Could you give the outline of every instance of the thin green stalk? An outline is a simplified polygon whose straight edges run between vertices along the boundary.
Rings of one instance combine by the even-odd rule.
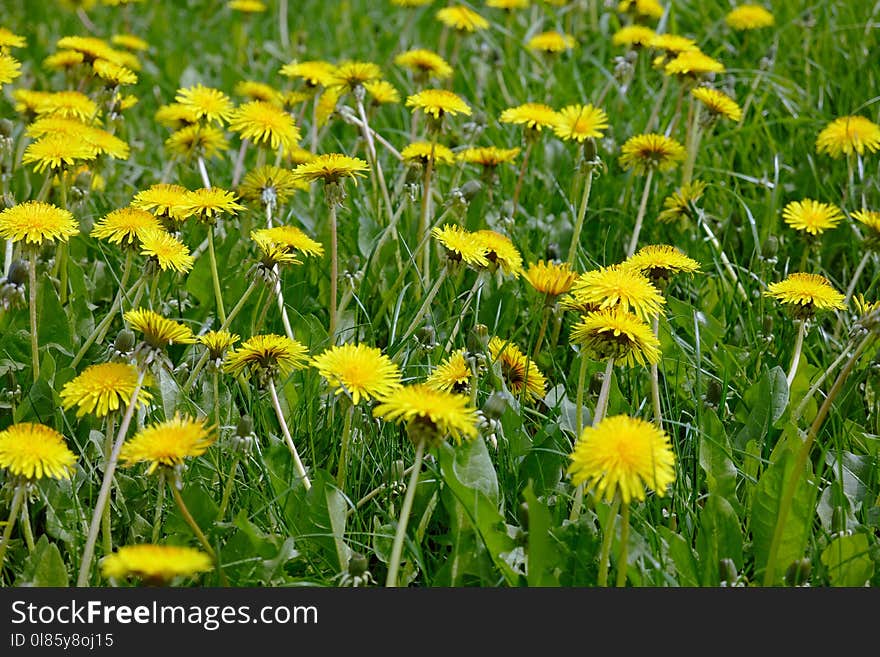
[[[154,512],[152,532],[151,540],[154,544],[158,542],[160,534],[162,514],[164,505],[165,489],[165,471],[160,467],[156,506]]]
[[[806,320],[799,320],[798,331],[791,364],[787,378],[788,387],[790,388],[795,377],[801,355],[806,329]]]
[[[512,202],[512,210],[511,217],[515,219],[519,205],[519,201],[525,174],[530,156],[535,143],[535,138],[528,138],[526,147],[514,191]]]
[[[544,338],[546,334],[546,330],[548,325],[552,307],[547,301],[545,296],[545,303],[542,312],[542,320],[532,353],[532,360],[537,361]]]
[[[36,270],[37,250],[31,247],[29,261],[29,308],[30,330],[33,376],[33,381],[36,382],[39,377],[39,354],[37,324],[37,293]]]
[[[216,305],[219,319],[221,323],[225,323],[227,318],[223,304],[222,293],[219,278],[215,253],[214,244],[214,225],[209,225],[207,239],[208,237],[207,247],[211,269],[212,279],[214,289]]]
[[[576,432],[575,441],[579,438],[584,428],[583,415],[583,404],[587,371],[589,361],[585,354],[581,352],[580,359],[580,365],[577,383],[575,408],[576,418]]]
[[[231,497],[231,493],[235,480],[235,476],[237,468],[241,459],[241,451],[236,451],[228,474],[221,501],[218,511],[216,521],[218,522],[222,522]]]
[[[589,200],[593,178],[593,167],[589,166],[587,171],[581,200],[576,220],[573,231],[572,238],[567,260],[571,267],[575,268],[575,261],[581,233]]]
[[[206,553],[211,557],[214,562],[220,577],[221,585],[225,587],[229,585],[226,577],[221,568],[219,557],[189,511],[179,491],[172,481],[169,481],[169,485],[176,503],[185,520],[192,530],[201,544]]]
[[[137,381],[124,415],[105,470],[102,484],[93,513],[81,562],[76,587],[87,586],[96,542],[103,515],[104,506],[108,503],[110,491],[119,455],[131,422],[146,372],[140,368]]]
[[[701,103],[691,96],[689,102],[688,122],[685,147],[686,151],[685,161],[682,170],[682,186],[689,184],[691,182],[701,136],[700,116],[701,112]]]
[[[615,586],[619,588],[625,586],[627,577],[628,563],[628,544],[630,517],[630,512],[629,503],[622,503],[621,516],[620,550],[617,567],[617,573]]]
[[[337,218],[336,204],[332,202],[328,204],[331,245],[330,291],[329,312],[329,323],[328,332],[331,342],[335,344],[337,317],[337,309],[338,265]]]
[[[454,341],[457,336],[471,303],[484,283],[484,272],[480,270],[474,283],[467,296],[453,328],[447,340],[444,351],[448,352],[451,350]]]
[[[102,542],[104,554],[110,554],[112,551],[112,531],[111,508],[111,504],[106,504],[103,511],[102,520]],[[107,417],[107,426],[105,431],[103,455],[104,461],[104,471],[108,467],[113,445],[113,436],[115,428],[115,413],[110,413]]]
[[[428,230],[430,222],[431,202],[431,180],[434,164],[435,143],[432,141],[431,152],[424,170],[422,185],[422,199],[419,226],[417,238],[417,244],[421,245],[422,242],[427,239]],[[431,249],[426,246],[422,251],[421,279],[426,289],[428,287],[430,278],[430,257]]]
[[[430,308],[443,282],[448,274],[448,270],[445,266],[438,276],[433,286],[423,301],[419,309],[407,329],[398,342],[401,343],[405,342],[409,337],[415,331]]]
[[[22,506],[25,493],[25,484],[22,483],[16,486],[15,492],[11,504],[10,513],[3,533],[2,542],[0,542],[0,570],[1,572],[13,528],[15,525],[15,521],[19,514]]]
[[[654,170],[650,169],[647,174],[644,188],[640,203],[632,236],[626,253],[627,257],[632,256],[635,252],[642,226],[645,214],[651,186]]]
[[[415,447],[416,448],[413,467],[401,508],[400,514],[389,560],[389,567],[385,587],[398,587],[397,579],[406,531],[415,495],[416,488],[424,454],[425,446],[424,440],[419,440]]]
[[[616,519],[620,503],[620,496],[616,494],[608,513],[608,518],[604,532],[603,539],[600,550],[598,578],[597,582],[599,586],[606,587],[610,560],[610,552],[614,534]]]
[[[613,368],[615,361],[613,357],[608,359],[605,372],[596,406],[596,408],[593,419],[593,426],[597,425],[606,417],[610,393],[611,384],[613,377]]]
[[[337,485],[340,490],[344,492],[345,488],[349,447],[351,436],[352,423],[355,405],[350,403],[345,416],[343,429],[341,439],[341,444],[339,460],[337,468]]]
[[[393,219],[394,211],[381,164],[378,158],[372,131],[369,125],[362,98],[364,93],[355,93],[357,108],[361,121],[362,133],[367,145],[367,153],[369,157],[371,167],[375,167],[379,185],[388,214],[389,222]]]
[[[652,363],[650,367],[652,400],[654,416],[654,421],[658,428],[662,428],[662,416],[659,383],[659,363]],[[655,337],[659,337],[659,326],[660,316],[658,314],[654,316],[652,329]]]
[[[22,533],[30,555],[35,551],[35,544],[28,503],[27,494],[23,496],[21,517]]]
[[[311,483],[297,449],[294,443],[285,419],[284,418],[274,381],[270,378],[268,382],[268,386],[274,410],[285,440],[291,452],[298,475],[302,478],[304,486],[307,490],[311,488]]]
[[[775,527],[768,553],[768,557],[763,580],[763,586],[773,586],[775,582],[776,564],[779,550],[787,519],[797,487],[807,463],[811,449],[820,428],[830,410],[831,404],[838,395],[860,356],[876,337],[873,333],[869,333],[859,344],[837,377],[808,431],[806,437],[797,454],[794,466],[779,503],[779,508]]]

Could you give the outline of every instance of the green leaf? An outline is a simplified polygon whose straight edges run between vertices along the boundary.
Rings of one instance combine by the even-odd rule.
[[[16,582],[16,586],[47,587],[67,587],[69,583],[69,578],[66,566],[59,549],[55,543],[50,543],[47,535],[42,535],[35,545],[35,549],[26,562],[20,576]]]
[[[753,549],[757,572],[761,573],[766,568],[771,543],[779,514],[780,500],[793,472],[795,453],[789,449],[784,449],[762,475],[755,490],[751,519],[751,529],[753,540]],[[808,465],[801,474],[793,497],[777,552],[775,572],[776,581],[780,583],[785,570],[793,561],[802,557],[810,534],[810,530],[815,511],[816,483],[810,479],[811,469]]]
[[[457,450],[447,443],[443,444],[436,450],[443,480],[453,493],[482,539],[494,562],[507,584],[513,586],[518,584],[519,575],[501,555],[511,552],[515,546],[512,538],[508,535],[503,518],[497,506],[484,490],[488,489],[497,495],[497,478],[494,474],[494,466],[491,475],[485,471],[485,464],[489,455],[482,440],[475,440],[464,446],[467,451],[464,459],[456,455]],[[470,485],[459,478],[459,471],[470,475]],[[470,467],[461,467],[460,460],[467,462],[474,460],[478,464]],[[475,478],[474,473],[483,473]],[[492,461],[487,461],[490,468]]]
[[[789,392],[785,373],[781,367],[777,366],[764,374],[760,380],[749,388],[743,396],[743,403],[748,412],[744,426],[735,438],[735,446],[741,450],[751,440],[755,440],[758,444],[762,444],[770,428],[783,414],[788,404]],[[742,418],[743,411],[738,408],[737,415]]]
[[[733,505],[738,506],[736,494],[737,476],[737,470],[731,458],[731,451],[727,436],[723,425],[715,413],[708,412],[703,415],[703,431],[700,437],[699,459],[700,464],[706,475],[707,485],[710,493],[726,499]]]
[[[697,561],[693,550],[686,540],[679,534],[673,532],[667,527],[660,525],[657,533],[668,543],[668,550],[677,572],[679,585],[686,587],[699,587],[699,578],[697,568]]]
[[[56,292],[53,283],[47,272],[39,282],[40,291],[37,307],[37,330],[40,349],[52,345],[66,355],[71,355],[72,339],[71,324]]]
[[[700,520],[696,543],[700,558],[701,582],[702,586],[718,586],[720,582],[719,564],[721,559],[730,558],[736,565],[738,570],[742,569],[743,561],[743,544],[742,533],[738,517],[731,504],[723,497],[710,494],[700,514]]]
[[[562,556],[550,534],[551,528],[551,516],[547,505],[536,497],[531,481],[522,494],[528,507],[527,580],[529,586],[535,586],[542,587],[559,585],[558,578],[554,575],[554,571],[562,566],[560,560]]]
[[[328,472],[316,468],[311,474],[310,480],[312,485],[305,496],[305,503],[286,507],[294,513],[292,519],[297,533],[294,536],[302,550],[310,548],[315,551],[337,572],[342,572],[347,566],[351,550],[344,540],[347,508],[345,498],[336,486],[335,480]]]
[[[821,553],[821,562],[827,568],[830,581],[832,586],[845,587],[859,587],[864,586],[872,576],[874,571],[874,565],[869,552],[869,544],[867,535],[860,533],[836,538]]]

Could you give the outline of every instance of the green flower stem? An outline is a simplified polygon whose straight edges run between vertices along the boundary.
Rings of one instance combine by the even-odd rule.
[[[599,586],[606,587],[609,567],[611,546],[614,535],[616,518],[620,504],[620,496],[616,494],[608,513],[608,517],[600,550],[599,565],[599,569],[597,582]]]
[[[532,359],[533,361],[537,361],[545,335],[552,309],[551,305],[547,303],[547,299],[545,296],[545,303],[542,312],[542,318],[540,326],[533,350]]]
[[[363,102],[363,93],[355,93],[357,108],[361,121],[361,128],[363,136],[367,145],[367,153],[370,165],[375,167],[379,185],[388,214],[389,222],[393,219],[394,211],[381,164],[378,158],[372,131],[369,125]]]
[[[589,166],[587,171],[581,200],[576,221],[574,226],[571,243],[567,260],[571,267],[575,268],[575,261],[581,233],[589,200],[593,178],[593,167]]]
[[[413,467],[401,508],[395,536],[389,561],[389,567],[385,587],[398,587],[397,579],[406,531],[414,499],[425,448],[425,440],[421,440],[416,444],[416,448]]]
[[[241,453],[237,451],[234,455],[224,488],[220,504],[217,515],[216,522],[222,522],[231,497],[231,493],[235,480],[235,476],[237,468],[241,459]]]
[[[21,515],[22,533],[30,555],[32,554],[35,548],[35,544],[29,509],[29,505],[26,492],[23,498]]]
[[[225,323],[227,318],[223,303],[222,294],[217,267],[214,245],[214,225],[208,226],[208,251],[215,297],[218,316],[222,324]]]
[[[4,529],[2,540],[0,543],[0,571],[4,562],[6,553],[11,536],[15,521],[21,510],[25,494],[25,485],[21,484],[16,487],[11,504],[10,513]]]
[[[691,96],[689,103],[688,122],[686,137],[686,156],[682,171],[682,186],[689,184],[692,180],[696,157],[698,151],[701,138],[700,116],[701,110],[701,103]]]
[[[331,243],[330,248],[331,253],[330,282],[329,319],[328,333],[332,344],[335,344],[337,317],[338,271],[337,214],[336,205],[334,201],[328,204],[329,214],[329,222]]]
[[[662,87],[658,95],[650,116],[643,133],[649,133],[654,131],[655,124],[659,118],[659,114],[669,87],[671,76],[664,76]]]
[[[698,213],[698,222],[707,235],[708,239],[715,249],[726,270],[731,277],[741,298],[748,301],[748,295],[739,280],[739,278],[729,259],[711,228],[708,224],[701,209]]]
[[[650,169],[647,174],[644,188],[639,207],[632,236],[626,253],[627,257],[632,256],[635,252],[642,226],[645,214],[651,186],[654,170]]]
[[[127,249],[122,276],[120,280],[117,293],[107,313],[95,329],[88,337],[79,350],[70,365],[70,367],[75,369],[85,355],[89,348],[96,342],[101,342],[104,338],[112,322],[118,308],[121,304],[125,288],[131,273],[134,249]],[[140,285],[143,279],[139,279],[136,285]]]
[[[608,359],[593,419],[592,427],[597,425],[606,417],[610,393],[611,384],[613,377],[613,368],[615,360],[613,357]]]
[[[165,471],[160,467],[156,506],[154,513],[151,539],[154,544],[158,542],[160,536],[162,515],[165,495]]]
[[[650,367],[651,388],[654,417],[654,421],[658,428],[662,428],[662,415],[659,382],[659,363],[652,363]],[[652,329],[655,337],[659,337],[659,330],[660,314],[654,315]]]
[[[829,375],[848,357],[848,349],[852,343],[851,339],[844,349],[830,365],[825,370],[822,374],[811,386],[798,405],[792,413],[791,419],[796,422],[801,416],[810,400],[815,393],[821,386]]]
[[[218,559],[215,551],[206,537],[189,511],[179,491],[172,481],[169,480],[169,485],[176,504],[186,522],[192,530],[194,534],[201,544],[206,553],[214,560]]]
[[[131,422],[146,372],[140,368],[137,381],[124,415],[108,461],[105,468],[102,484],[94,509],[81,562],[76,587],[88,586],[92,560],[103,513],[104,507],[108,504],[110,491],[120,452]]]
[[[103,511],[101,528],[102,532],[102,542],[104,554],[110,554],[112,551],[112,543],[111,504],[106,504]],[[105,472],[108,466],[112,450],[113,443],[112,438],[115,428],[115,413],[110,413],[107,417],[107,425],[105,431],[103,454]]]
[[[434,166],[435,148],[436,144],[432,142],[430,155],[423,172],[422,191],[422,199],[420,217],[417,239],[417,244],[421,245],[423,241],[427,240],[431,209],[431,179]],[[422,248],[421,279],[425,288],[428,287],[430,279],[430,256],[431,250],[427,245]]]
[[[244,171],[244,160],[250,143],[249,139],[246,138],[241,140],[239,151],[234,166],[231,186],[234,188],[238,186]]]
[[[798,330],[790,368],[787,377],[787,383],[789,388],[790,388],[794,379],[799,363],[801,357],[804,338],[806,330],[806,320],[798,320]]]
[[[226,331],[231,323],[241,310],[247,300],[259,283],[259,280],[254,280],[244,292],[237,303],[232,309],[219,330]],[[208,358],[208,353],[206,350],[197,362],[190,375],[186,381],[183,387],[184,392],[189,390],[199,373],[206,363]]]
[[[774,586],[775,580],[776,564],[779,550],[787,519],[797,487],[806,465],[813,444],[820,428],[830,410],[831,404],[840,392],[844,383],[850,374],[858,359],[876,337],[873,333],[868,333],[859,344],[835,380],[807,433],[806,437],[796,457],[796,461],[779,503],[779,508],[776,523],[769,550],[763,581],[763,586]]]
[[[575,441],[579,438],[584,428],[583,415],[583,405],[587,371],[589,361],[585,354],[581,352],[580,359],[580,365],[577,383],[575,407],[576,418],[575,425],[576,432]]]
[[[466,298],[455,324],[447,340],[444,351],[448,352],[451,350],[454,341],[457,336],[470,305],[482,287],[484,280],[484,270],[481,270],[478,274],[476,279]]]
[[[628,565],[628,546],[630,518],[630,509],[629,504],[624,502],[622,505],[621,514],[620,549],[617,566],[616,587],[622,587],[626,584]]]
[[[62,305],[67,304],[68,284],[68,263],[69,257],[68,253],[69,247],[67,242],[63,242],[58,245],[56,256],[56,263],[57,273],[59,280],[59,300]],[[68,210],[67,193],[67,172],[63,169],[60,173],[59,194],[60,192],[60,207],[65,210]]]
[[[337,485],[341,492],[345,490],[346,475],[348,463],[348,455],[350,443],[353,416],[355,408],[354,404],[350,404],[345,416],[341,440],[340,454],[337,469]]]
[[[511,217],[515,218],[517,213],[522,186],[529,159],[536,140],[533,138],[528,138],[516,184],[512,200],[512,210]]]
[[[286,442],[294,459],[294,463],[298,474],[302,479],[304,485],[307,490],[311,488],[311,483],[293,440],[286,422],[284,418],[274,381],[270,378],[268,382],[268,387],[277,419]]]
[[[846,290],[844,304],[847,305],[852,298],[858,281],[873,255],[873,251],[867,250],[854,271],[850,282]]]
[[[433,286],[424,300],[405,333],[400,337],[399,343],[404,343],[409,337],[415,331],[430,308],[443,282],[446,278],[448,274],[448,269],[444,267],[438,276]]]
[[[37,326],[37,289],[36,270],[37,250],[31,247],[29,257],[29,308],[30,330],[32,359],[33,381],[36,382],[39,377],[39,352]]]

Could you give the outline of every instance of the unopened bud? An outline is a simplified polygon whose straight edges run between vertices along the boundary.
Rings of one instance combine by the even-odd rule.
[[[832,532],[839,534],[846,531],[846,509],[839,505],[833,508],[831,525],[832,527]]]
[[[774,235],[769,235],[763,244],[761,254],[764,259],[772,259],[777,255],[779,244],[778,238]]]
[[[28,275],[28,264],[24,261],[19,259],[12,262],[7,275],[7,281],[17,286],[22,286],[27,281]]]
[[[801,586],[808,580],[811,573],[811,560],[808,558],[803,558],[793,562],[786,571],[785,576],[786,583],[790,586]]]
[[[487,351],[489,339],[488,334],[488,327],[483,324],[477,324],[469,331],[466,342],[469,352],[474,353],[481,353]]]
[[[129,329],[121,329],[114,342],[114,347],[117,352],[126,353],[133,349],[136,340],[134,332]]]
[[[519,505],[518,510],[518,515],[521,526],[524,531],[528,531],[529,525],[529,508],[528,503],[524,501]]]
[[[487,418],[492,419],[499,419],[508,406],[508,401],[502,394],[495,390],[488,398],[482,407],[482,411]]]
[[[3,118],[5,119],[0,120],[0,137],[4,138],[8,138],[12,136],[14,128],[14,125],[11,120]]]
[[[242,414],[238,422],[236,429],[236,435],[242,437],[250,436],[254,430],[254,425],[253,420],[249,414]]]
[[[349,574],[353,577],[361,577],[367,570],[368,564],[368,560],[366,556],[357,552],[352,552],[352,553],[349,559],[347,568]]]
[[[482,190],[482,183],[478,180],[473,179],[465,182],[458,188],[465,200],[470,201]]]
[[[552,262],[561,260],[561,252],[558,244],[554,242],[550,242],[546,247],[545,252],[545,256],[546,260]]]
[[[727,584],[729,586],[733,584],[737,579],[738,575],[736,566],[733,560],[729,558],[722,558],[719,562],[720,581]]]

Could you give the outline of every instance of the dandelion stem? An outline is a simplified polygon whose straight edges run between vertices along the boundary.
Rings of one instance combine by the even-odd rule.
[[[514,218],[516,217],[519,204],[519,200],[526,170],[535,141],[534,139],[529,139],[524,154],[513,195],[512,204],[512,210],[511,217]]]
[[[632,236],[627,251],[627,257],[632,256],[635,252],[642,226],[645,214],[654,171],[652,168],[647,174],[644,188],[639,207]]]
[[[590,166],[586,174],[583,192],[576,220],[573,231],[571,243],[567,260],[570,265],[574,268],[581,233],[589,200],[593,177],[593,167]]]
[[[217,556],[213,548],[208,540],[189,511],[179,491],[172,481],[168,481],[175,501],[182,515],[205,550],[213,560],[217,561]]]
[[[445,347],[446,352],[450,351],[460,329],[468,309],[471,303],[484,283],[484,273],[480,270],[472,287],[469,292],[467,297],[458,316],[455,324],[447,340]]]
[[[28,499],[27,498],[27,494],[24,494],[22,502],[22,510],[21,515],[22,533],[30,555],[32,554],[35,548],[35,542],[31,523]]]
[[[608,359],[599,395],[597,402],[592,425],[596,426],[603,420],[606,415],[610,394],[611,383],[613,378],[613,368],[615,360],[613,357]]]
[[[331,343],[335,343],[335,338],[337,318],[338,270],[337,215],[336,204],[332,201],[329,205],[329,220],[331,243],[330,293],[329,308],[329,326],[328,331]]]
[[[651,363],[651,386],[654,420],[658,428],[662,428],[662,416],[659,383],[659,363]],[[659,326],[660,316],[658,314],[654,316],[652,329],[655,337],[659,337]]]
[[[414,499],[425,447],[425,440],[419,440],[416,447],[413,467],[407,487],[405,496],[402,504],[396,532],[389,561],[389,567],[385,587],[398,587],[397,578],[406,530]]]
[[[589,361],[584,353],[580,354],[580,365],[577,386],[575,406],[576,419],[575,424],[576,433],[575,440],[580,436],[584,428],[583,415],[583,408],[584,392]]]
[[[430,223],[431,201],[431,178],[434,166],[435,148],[435,143],[432,142],[430,155],[428,159],[423,173],[422,190],[422,198],[420,218],[417,239],[417,244],[421,244],[427,237],[428,229]],[[422,250],[421,278],[425,287],[429,285],[430,274],[429,270],[430,264],[430,255],[431,249],[426,246]]]
[[[624,502],[621,509],[621,526],[619,544],[620,542],[620,551],[617,566],[617,573],[615,586],[619,588],[625,586],[627,577],[628,545],[630,517],[630,511],[629,504]]]
[[[800,417],[809,401],[826,379],[848,355],[848,349],[844,349],[822,374],[812,385],[791,415],[794,422]],[[851,340],[847,345],[848,347],[851,343]]]
[[[203,184],[206,189],[210,189],[211,185],[204,160],[200,155],[197,160],[197,165]]]
[[[355,406],[354,404],[350,404],[345,416],[342,434],[339,461],[337,468],[337,485],[340,490],[345,491],[345,485],[349,447],[351,436],[352,423]]]
[[[103,549],[105,554],[110,554],[112,551],[112,532],[111,505],[107,504],[104,508],[102,518],[102,535]],[[115,427],[115,412],[108,415],[103,448],[104,468],[105,472],[108,466],[112,450]]]
[[[388,484],[384,483],[369,492],[356,503],[354,507],[347,510],[347,516],[354,514],[356,510],[360,509],[388,488]],[[409,474],[415,469],[415,465],[411,465],[402,472],[402,476],[405,476]]]
[[[794,379],[802,352],[803,343],[806,330],[806,321],[801,319],[798,323],[798,331],[791,364],[787,378],[788,387],[790,388]]]
[[[444,268],[439,275],[432,288],[427,295],[412,321],[409,327],[398,342],[402,343],[415,331],[430,308],[432,303],[448,273],[448,269]]]
[[[4,562],[6,553],[13,529],[15,525],[15,521],[19,514],[24,500],[25,492],[25,484],[20,484],[16,487],[11,504],[10,513],[3,533],[2,542],[0,542],[0,571]]]
[[[738,276],[729,259],[722,247],[718,239],[706,221],[704,215],[701,210],[698,214],[698,223],[701,225],[709,240],[717,252],[722,263],[735,284],[737,290],[743,300],[748,300],[748,295],[739,280]]]
[[[545,336],[551,313],[552,306],[547,303],[545,297],[545,304],[542,313],[542,318],[538,333],[533,350],[532,360],[536,362]]]
[[[154,544],[158,542],[161,528],[161,521],[164,504],[165,490],[165,473],[164,469],[160,469],[156,505],[154,512],[152,534],[151,539]]]
[[[208,226],[208,251],[216,303],[218,315],[222,323],[226,323],[226,315],[223,303],[222,295],[217,266],[214,245],[214,225]]]
[[[80,566],[77,583],[78,587],[87,586],[89,578],[92,560],[103,513],[104,506],[108,503],[114,474],[121,449],[130,425],[144,379],[146,370],[140,368],[137,381],[124,415],[105,470],[101,488],[94,509]]]
[[[697,153],[701,137],[700,120],[701,104],[692,97],[689,102],[688,123],[686,137],[686,156],[682,171],[682,187],[691,182]]]
[[[846,290],[844,302],[845,306],[852,299],[857,283],[873,254],[872,251],[867,251],[864,255],[853,273],[852,278]]]
[[[228,474],[216,520],[219,522],[223,520],[227,508],[231,497],[231,493],[235,480],[235,474],[241,458],[240,452],[236,452],[234,457]]]
[[[282,433],[294,459],[294,463],[298,474],[302,479],[304,485],[307,490],[311,488],[311,483],[306,473],[306,471],[293,440],[286,422],[284,418],[274,381],[270,378],[268,382],[268,386],[273,405]]]
[[[811,425],[805,439],[796,456],[795,463],[780,499],[776,523],[768,553],[767,563],[765,568],[763,582],[764,586],[773,586],[775,582],[775,574],[778,552],[793,499],[800,479],[803,474],[813,444],[820,428],[829,412],[832,403],[842,389],[844,383],[853,369],[858,359],[876,337],[874,333],[868,333],[859,344],[837,377]]]
[[[607,580],[609,567],[611,546],[613,539],[615,528],[615,524],[620,504],[620,496],[616,495],[609,510],[600,551],[598,577],[597,584],[603,587],[607,586]]]
[[[249,139],[244,138],[241,142],[237,157],[235,162],[231,186],[233,187],[237,187],[241,179],[244,169],[244,161],[249,145]]]
[[[29,261],[29,313],[33,376],[34,383],[39,378],[39,361],[37,323],[37,291],[36,270],[37,250],[31,247]]]

